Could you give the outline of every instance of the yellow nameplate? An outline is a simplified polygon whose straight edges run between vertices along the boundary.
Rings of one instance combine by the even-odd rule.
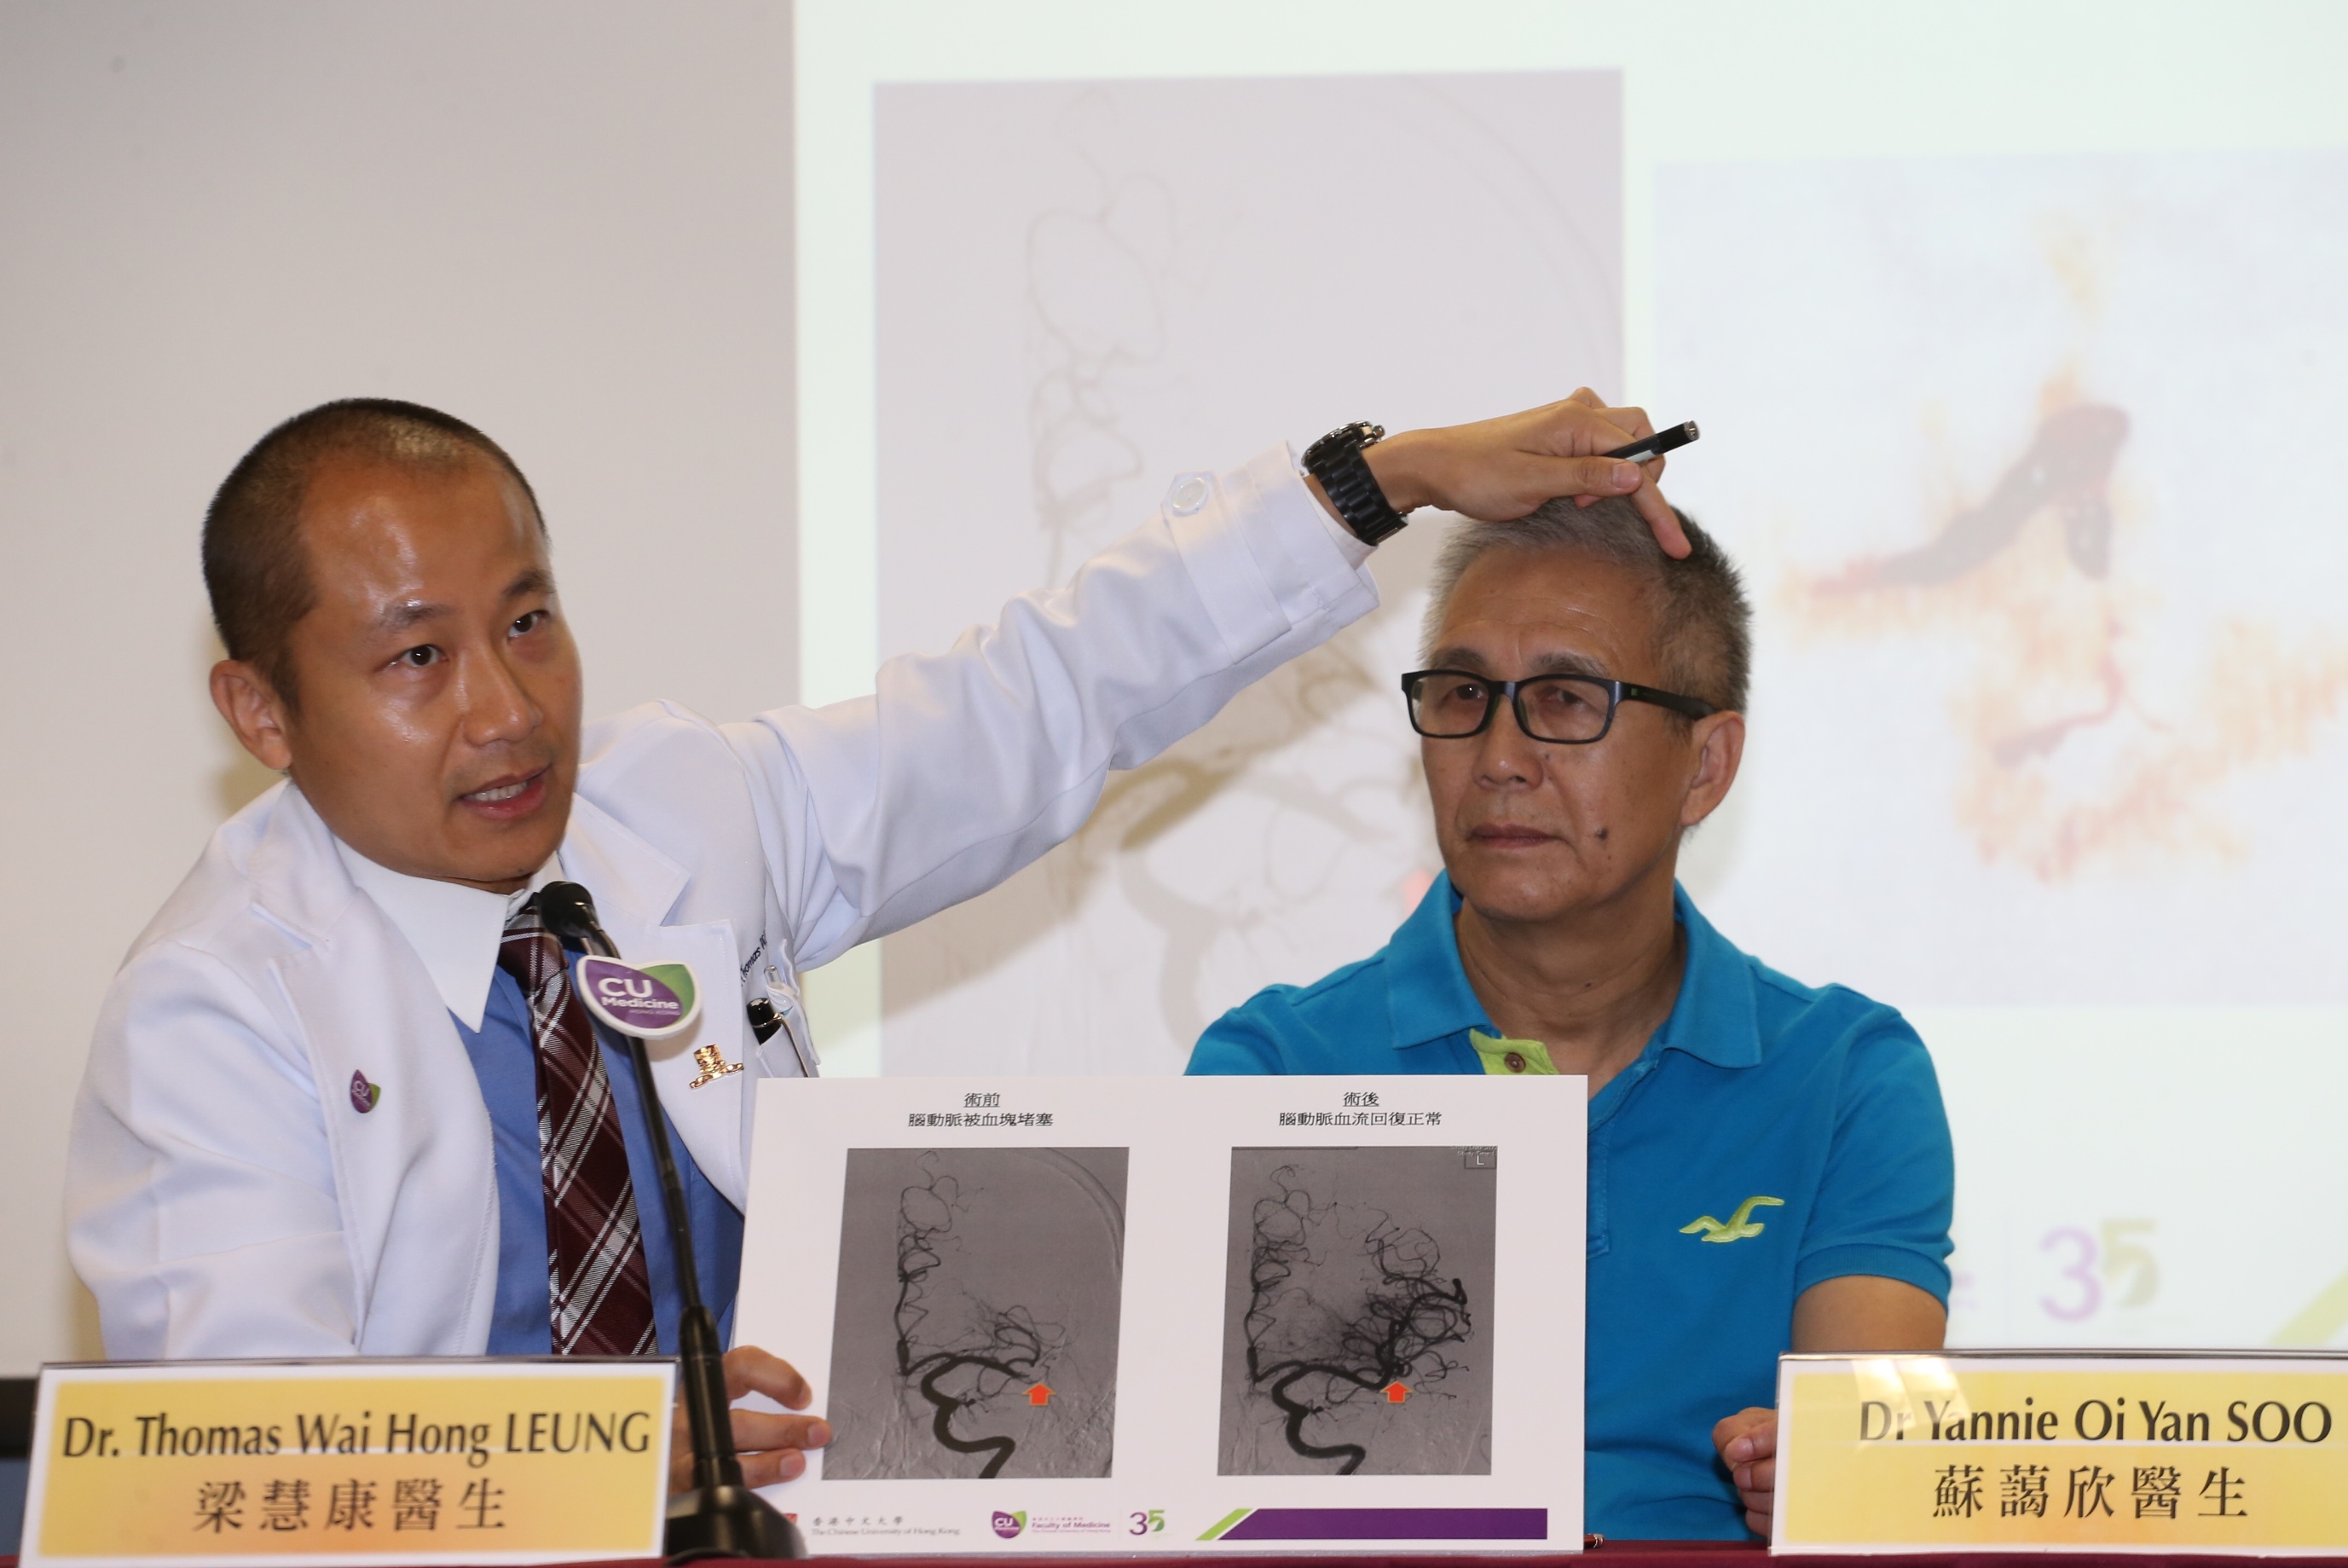
[[[2261,1554],[2340,1553],[2348,1539],[2348,1357],[2308,1354],[2051,1356],[1953,1352],[1941,1355],[1854,1357],[1789,1356],[1780,1359],[1775,1551],[1789,1553],[2100,1550]]]
[[[41,1373],[23,1541],[24,1564],[163,1564],[261,1559],[283,1563],[369,1562],[542,1563],[660,1556],[675,1363],[635,1359],[550,1359],[127,1364],[48,1367]]]

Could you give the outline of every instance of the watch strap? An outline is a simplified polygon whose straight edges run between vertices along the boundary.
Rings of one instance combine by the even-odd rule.
[[[1314,443],[1303,454],[1303,466],[1317,480],[1348,529],[1365,544],[1375,545],[1403,529],[1406,520],[1390,505],[1363,454],[1365,449],[1385,437],[1383,427],[1361,420],[1333,431]]]

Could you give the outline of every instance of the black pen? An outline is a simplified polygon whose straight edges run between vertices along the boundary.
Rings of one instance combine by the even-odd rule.
[[[1602,454],[1605,458],[1643,463],[1697,440],[1699,434],[1698,427],[1693,420],[1660,430],[1645,438]]]

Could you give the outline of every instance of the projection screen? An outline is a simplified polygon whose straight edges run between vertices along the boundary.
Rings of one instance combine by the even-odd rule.
[[[1738,556],[1759,613],[1751,744],[1738,789],[1683,856],[1683,882],[1729,937],[1803,981],[1846,983],[1907,1010],[1931,1046],[1959,1143],[1953,1343],[2322,1346],[2348,1338],[2348,1243],[2321,1218],[2348,1172],[2333,1110],[2348,1098],[2348,970],[2330,896],[2348,861],[2333,783],[2348,762],[2348,624],[2336,611],[2348,462],[2348,98],[2325,78],[2348,22],[2317,8],[1685,6],[1670,24],[1579,5],[1184,7],[953,6],[802,0],[798,22],[803,665],[811,701],[865,691],[875,657],[933,647],[1149,513],[1173,479],[1367,416],[1397,427],[1477,417],[1595,386],[1705,429],[1667,487]],[[1269,982],[1307,982],[1382,944],[1437,869],[1414,746],[1391,686],[1410,654],[1438,521],[1424,518],[1376,560],[1385,608],[1110,791],[1085,833],[1000,891],[816,976],[830,1071],[1177,1071],[1202,1024]]]

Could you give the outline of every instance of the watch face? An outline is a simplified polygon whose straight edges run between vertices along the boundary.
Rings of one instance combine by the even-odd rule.
[[[1369,421],[1356,421],[1332,431],[1313,444],[1307,450],[1304,460],[1308,468],[1346,450],[1355,450],[1382,439],[1385,434],[1384,428]]]

